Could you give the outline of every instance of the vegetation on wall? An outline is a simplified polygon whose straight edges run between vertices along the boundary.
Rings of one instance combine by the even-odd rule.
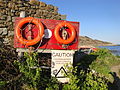
[[[0,50],[1,54],[0,55],[1,60],[0,63],[1,67],[0,72],[0,89],[4,89],[2,88],[9,89],[13,89],[34,90],[76,90],[106,90],[110,87],[109,84],[111,77],[109,77],[109,72],[111,72],[110,67],[114,65],[119,64],[119,58],[111,54],[109,50],[105,49],[101,49],[96,52],[91,53],[88,55],[83,56],[82,60],[81,58],[79,64],[80,65],[73,66],[75,67],[66,64],[65,66],[67,70],[67,77],[69,78],[69,82],[65,84],[60,84],[62,83],[58,82],[56,78],[50,76],[50,70],[48,70],[41,68],[40,67],[38,63],[38,54],[36,53],[25,53],[23,58],[19,59],[17,59],[16,53],[14,50],[9,50],[9,52],[7,51],[8,47],[4,48],[5,49],[1,48]]]

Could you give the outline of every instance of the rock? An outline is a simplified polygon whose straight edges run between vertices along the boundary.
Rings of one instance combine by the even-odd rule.
[[[61,20],[66,20],[67,15],[61,15]]]
[[[12,8],[12,4],[14,4],[10,2],[9,4],[8,2],[8,8]]]
[[[46,3],[40,1],[40,7],[45,7],[46,5]]]
[[[8,31],[8,36],[14,36],[14,31]]]
[[[7,28],[0,28],[0,35],[7,35],[8,33]]]
[[[0,46],[3,44],[1,40],[0,42]]]
[[[58,12],[58,7],[54,7],[54,11],[57,12]]]
[[[2,35],[7,35],[8,33],[7,28],[3,28],[3,32]]]
[[[0,2],[3,2],[3,0],[0,0]]]
[[[8,44],[10,42],[8,38],[4,38],[4,39],[3,43],[6,44]]]
[[[0,29],[0,34],[1,36],[3,32],[1,28]]]
[[[11,13],[15,13],[17,11],[15,9],[11,9]]]
[[[7,21],[12,21],[12,17],[11,16],[7,16]]]
[[[12,17],[12,22],[14,22],[16,17]]]
[[[19,5],[23,3],[23,2],[19,0],[19,1],[16,2],[19,4]]]
[[[2,24],[1,25],[0,23],[0,28],[2,28],[6,26]]]
[[[0,18],[0,19],[5,20],[6,20],[7,16],[8,15],[2,15]]]

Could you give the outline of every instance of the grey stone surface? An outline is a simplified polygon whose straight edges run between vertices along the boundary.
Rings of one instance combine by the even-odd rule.
[[[3,28],[3,32],[2,35],[7,35],[8,31],[7,32],[7,28]]]
[[[12,22],[14,22],[16,17],[12,17]]]
[[[10,42],[8,38],[7,38],[2,39],[5,40],[3,42],[4,44],[8,44]]]
[[[14,35],[14,31],[8,31],[8,36],[13,36]]]
[[[11,21],[12,20],[11,16],[8,16],[7,19],[7,21]]]
[[[1,28],[0,29],[0,35],[2,35],[2,31],[3,32]]]
[[[7,28],[0,28],[0,35],[7,35],[8,33]]]
[[[1,40],[0,42],[0,46],[3,44]]]

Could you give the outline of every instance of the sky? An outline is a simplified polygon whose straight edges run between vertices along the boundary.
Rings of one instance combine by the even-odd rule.
[[[82,36],[87,36],[93,39],[95,39],[105,41],[111,42],[115,44],[120,44],[120,0],[39,0],[45,2],[47,4],[51,4],[58,7],[58,12],[63,15],[67,15],[67,19],[65,20],[71,21],[75,21],[80,22],[80,31],[79,35]]]

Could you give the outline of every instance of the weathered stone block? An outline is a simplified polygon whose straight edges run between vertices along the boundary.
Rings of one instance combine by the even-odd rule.
[[[11,8],[12,9],[14,10],[15,8],[15,4],[14,2]]]
[[[52,12],[52,15],[56,16],[58,13],[59,12]]]
[[[10,21],[12,21],[12,17],[11,16],[7,16],[7,22]]]
[[[8,33],[7,28],[0,28],[0,35],[7,35]]]
[[[0,35],[2,35],[3,31],[1,27],[0,30]]]
[[[50,10],[55,8],[54,7],[53,5],[48,5],[45,7],[49,10],[50,8]]]
[[[11,9],[11,13],[17,12],[13,9]]]
[[[29,3],[32,5],[39,5],[39,1],[37,0],[29,0]]]
[[[20,13],[21,12],[15,12],[15,16],[18,17],[19,17]]]
[[[49,18],[53,17],[52,16],[51,12],[50,14],[49,12],[47,16],[45,17]]]
[[[5,8],[0,6],[1,11],[2,9],[6,9]]]
[[[12,8],[13,3],[11,2],[8,3],[8,8]]]
[[[58,7],[54,6],[54,12],[58,12]]]
[[[3,0],[0,0],[0,2],[3,2]]]
[[[0,46],[3,44],[1,39],[0,42]]]
[[[0,17],[4,14],[0,13]]]
[[[11,12],[10,11],[6,14],[9,16],[11,16]]]
[[[2,2],[0,2],[0,7],[4,7],[4,3]]]
[[[36,6],[31,6],[32,9],[36,9]]]
[[[44,7],[48,4],[45,3],[40,1],[40,7]]]
[[[39,6],[37,4],[36,9],[39,9]]]
[[[7,15],[2,15],[0,18],[2,20],[6,20],[7,19]]]
[[[16,17],[12,17],[12,22],[14,22]]]
[[[4,24],[0,24],[0,28],[2,28],[6,26]]]
[[[25,11],[27,9],[24,7],[20,7],[19,10],[21,11]]]
[[[3,44],[4,43],[5,44],[9,44],[10,40],[8,38],[4,38]]]
[[[67,15],[61,15],[60,18],[61,16],[61,20],[66,20]]]
[[[15,10],[19,10],[19,8],[16,4],[15,9]]]
[[[16,15],[13,13],[9,14],[13,17]]]
[[[8,13],[10,9],[8,8],[6,8],[6,10]]]
[[[6,11],[4,7],[1,11],[2,14],[6,14]]]
[[[14,34],[14,31],[8,31],[8,37],[11,36],[15,35]]]
[[[48,12],[47,11],[43,11],[43,16],[47,16],[48,14]]]
[[[16,0],[12,0],[12,2],[16,2]]]
[[[17,2],[19,5],[23,3],[21,0],[17,1]]]

